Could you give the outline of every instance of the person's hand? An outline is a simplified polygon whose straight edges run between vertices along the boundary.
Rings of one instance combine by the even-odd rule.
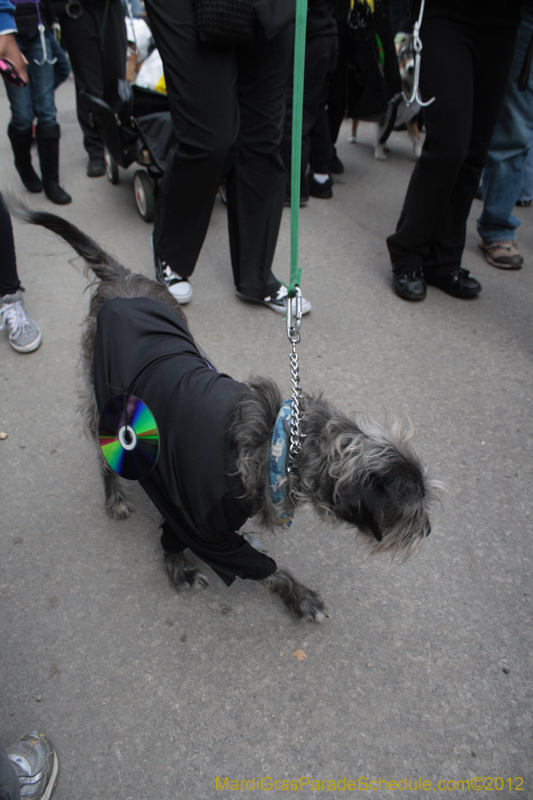
[[[9,33],[7,34],[0,34],[0,57],[7,59],[26,82],[29,80],[26,70],[27,60],[21,52],[19,48],[14,33]]]

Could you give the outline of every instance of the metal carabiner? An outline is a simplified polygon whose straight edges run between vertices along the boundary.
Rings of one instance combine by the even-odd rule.
[[[302,294],[299,286],[295,286],[295,298],[291,298],[287,297],[286,302],[286,325],[287,335],[290,341],[294,344],[300,342],[300,329],[302,314]],[[295,304],[294,325],[293,322],[292,300],[295,299]]]
[[[407,106],[408,107],[416,102],[422,107],[426,107],[433,103],[436,98],[434,97],[428,101],[424,102],[421,98],[419,90],[419,85],[422,43],[419,33],[423,19],[425,0],[421,0],[419,17],[414,26],[413,35],[413,49],[415,53],[415,72],[413,84],[413,92],[409,100],[402,91],[402,96]]]
[[[43,24],[39,22],[38,27],[41,43],[43,53],[43,57],[42,61],[35,59],[34,60],[35,63],[40,66],[44,65],[45,63],[54,64],[57,62],[57,57],[52,59],[48,58],[46,47],[45,28]]]

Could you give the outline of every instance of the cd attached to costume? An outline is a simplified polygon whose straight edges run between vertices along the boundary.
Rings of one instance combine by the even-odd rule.
[[[99,442],[105,459],[113,471],[123,478],[130,480],[141,480],[147,477],[156,465],[159,452],[159,435],[156,421],[147,406],[138,398],[132,395],[121,394],[112,398],[105,406],[100,416],[99,427]]]

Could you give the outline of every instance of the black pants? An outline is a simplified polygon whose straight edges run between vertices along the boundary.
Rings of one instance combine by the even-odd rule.
[[[13,294],[20,288],[22,288],[18,277],[12,226],[10,216],[3,202],[2,196],[0,193],[0,297],[7,295]]]
[[[336,67],[329,79],[327,105],[327,112],[332,145],[336,143],[341,125],[346,115],[347,103],[347,66],[350,53],[351,39],[347,23],[338,21],[338,58]]]
[[[292,47],[293,27],[287,28],[268,42],[253,48],[220,47],[201,43],[195,29],[192,0],[147,0],[146,7],[153,35],[162,58],[177,144],[168,162],[157,201],[153,240],[155,252],[183,277],[191,276],[205,238],[215,197],[221,180],[226,177],[231,260],[236,288],[244,294],[259,298],[274,294],[281,285],[271,272],[283,206],[286,176],[279,149],[283,128],[285,91]]]
[[[301,181],[301,196],[308,197],[306,173],[308,163],[312,160],[312,170],[324,174],[329,173],[329,166],[334,154],[331,141],[326,107],[329,77],[335,68],[338,54],[338,40],[336,35],[314,36],[306,41],[302,122]],[[292,130],[293,70],[291,70],[287,88],[285,124],[281,152],[288,174],[288,185],[287,194],[290,195],[290,185]]]
[[[69,55],[75,80],[76,92],[77,113],[80,126],[84,135],[84,145],[89,157],[104,157],[104,145],[97,131],[90,124],[89,110],[81,92],[85,90],[98,98],[103,99],[112,106],[118,98],[117,86],[119,78],[125,79],[127,45],[123,6],[120,0],[111,0],[105,21],[105,4],[98,6],[84,7],[82,15],[76,20],[65,14],[60,17],[62,38]],[[104,38],[102,47],[101,34],[104,27]]]
[[[426,274],[438,277],[451,273],[460,266],[465,243],[467,219],[484,164],[501,103],[514,51],[516,28],[499,29],[467,26],[444,18],[435,18],[424,21],[421,32],[423,46],[420,84],[422,99],[426,101],[435,95],[436,100],[424,110],[426,137],[422,153],[414,169],[396,231],[387,241],[393,268],[407,265],[422,266]]]

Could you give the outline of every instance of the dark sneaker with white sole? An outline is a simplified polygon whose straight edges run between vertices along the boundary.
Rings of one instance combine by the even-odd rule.
[[[157,280],[165,285],[171,293],[180,304],[185,304],[189,303],[192,297],[192,287],[187,278],[184,278],[172,270],[169,264],[161,259],[154,252],[154,258],[156,277]]]
[[[262,304],[279,314],[285,315],[287,306],[286,302],[287,294],[287,289],[285,285],[281,285],[275,296],[268,296],[262,299],[248,296],[236,291],[237,297],[244,301],[257,304]],[[302,297],[302,315],[309,313],[312,309],[311,303]],[[292,299],[292,313],[296,314],[296,298]]]
[[[30,732],[6,750],[8,757],[18,779],[21,800],[49,800],[56,785],[58,773],[58,759],[51,743],[45,735],[35,732]]]

